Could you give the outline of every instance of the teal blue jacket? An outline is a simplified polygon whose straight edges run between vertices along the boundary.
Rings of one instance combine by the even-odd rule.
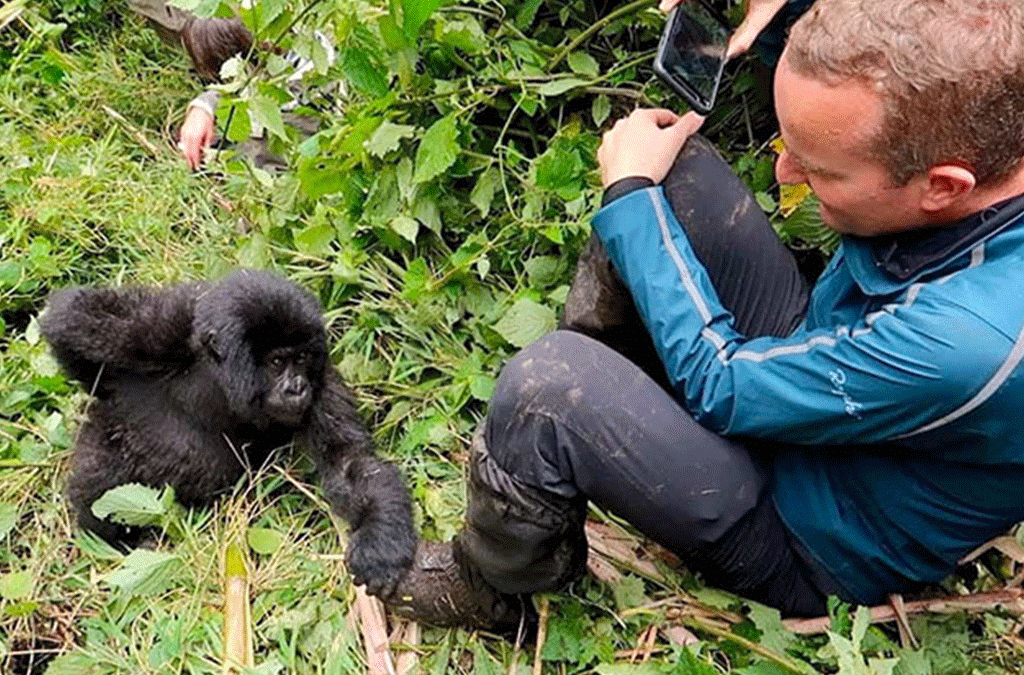
[[[870,240],[846,238],[812,291],[805,323],[789,337],[747,337],[737,332],[659,186],[629,193],[603,207],[592,221],[651,334],[680,403],[704,426],[723,435],[768,439],[774,463],[773,496],[777,510],[793,533],[857,603],[874,603],[895,592],[943,579],[966,552],[1024,519],[1024,380],[1021,370],[1024,345],[1024,220],[1016,211],[982,236],[964,237],[904,278],[881,265]]]

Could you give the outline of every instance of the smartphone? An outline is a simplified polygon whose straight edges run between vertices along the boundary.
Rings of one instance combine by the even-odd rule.
[[[660,40],[654,64],[654,70],[670,87],[684,98],[697,113],[708,114],[713,107],[726,59],[726,55],[731,29],[723,16],[703,0],[684,0],[670,12]]]

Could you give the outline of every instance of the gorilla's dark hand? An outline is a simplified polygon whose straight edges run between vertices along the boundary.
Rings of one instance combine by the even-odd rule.
[[[390,523],[382,522],[367,523],[350,533],[346,562],[355,585],[365,585],[367,593],[385,599],[391,596],[412,565],[417,543],[417,539],[411,527],[411,523],[398,521]]]
[[[357,585],[366,585],[368,593],[386,599],[411,566],[417,542],[413,527],[411,497],[399,470],[373,453],[370,435],[357,416],[351,394],[334,373],[329,371],[320,401],[313,408],[305,444],[317,460],[326,496],[334,512],[346,520],[351,528],[349,546],[346,556],[349,569]]]

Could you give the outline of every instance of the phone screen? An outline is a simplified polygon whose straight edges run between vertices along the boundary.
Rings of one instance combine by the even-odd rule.
[[[655,70],[674,90],[685,98],[698,113],[705,114],[711,111],[725,62],[725,57],[731,31],[723,18],[700,0],[684,0],[672,10],[661,38],[655,63]]]

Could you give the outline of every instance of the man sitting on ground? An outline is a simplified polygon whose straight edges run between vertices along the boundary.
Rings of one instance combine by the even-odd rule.
[[[863,605],[943,579],[965,553],[1024,518],[1024,430],[1017,418],[1024,401],[1024,300],[1024,83],[1024,8],[1018,0],[820,0],[794,25],[775,77],[775,103],[785,149],[775,165],[779,183],[807,183],[818,197],[824,222],[843,235],[842,245],[810,293],[749,192],[695,130],[701,119],[660,110],[637,110],[607,133],[598,154],[606,202],[592,222],[600,241],[587,252],[567,304],[565,325],[598,338],[563,329],[540,340],[510,361],[500,376],[482,431],[472,444],[466,524],[453,543],[422,545],[415,567],[389,602],[397,611],[432,623],[502,627],[516,622],[523,594],[559,588],[584,572],[587,551],[583,527],[588,500],[622,517],[677,554],[711,583],[797,615],[823,614],[829,594]],[[644,358],[625,318],[635,308],[657,355]],[[630,361],[601,340],[629,350]],[[633,303],[615,303],[624,289]]]

